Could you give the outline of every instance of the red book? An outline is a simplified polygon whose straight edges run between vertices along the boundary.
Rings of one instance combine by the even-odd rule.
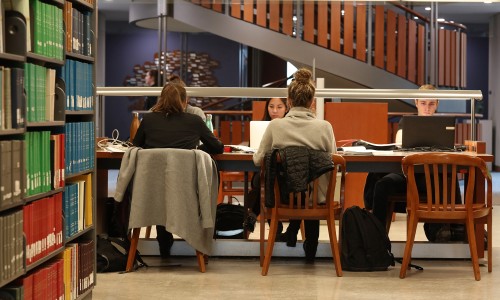
[[[34,299],[33,294],[33,274],[31,274],[26,276],[22,279],[22,283],[24,291],[24,300],[32,300]]]
[[[55,239],[56,249],[62,246],[63,240],[63,234],[62,227],[63,229],[62,206],[62,193],[58,193],[54,195],[54,210],[55,216],[54,214],[55,230]]]

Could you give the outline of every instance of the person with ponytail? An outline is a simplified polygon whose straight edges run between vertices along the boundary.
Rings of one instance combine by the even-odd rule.
[[[312,74],[310,70],[301,67],[293,76],[293,80],[288,87],[288,95],[287,100],[290,110],[284,118],[278,118],[271,121],[266,130],[261,141],[259,148],[253,157],[254,163],[259,166],[268,151],[275,149],[281,149],[291,146],[303,146],[310,149],[324,151],[332,154],[336,152],[336,144],[333,129],[330,123],[324,120],[317,119],[312,110],[315,96],[315,86],[312,80]],[[313,261],[315,257],[318,243],[319,233],[319,220],[305,220],[305,231],[306,239],[303,245],[307,261]],[[291,220],[286,232],[278,239],[287,242],[287,246],[295,246],[300,225],[301,220]],[[320,190],[319,201],[324,201],[328,182],[327,176],[323,175],[320,179]]]

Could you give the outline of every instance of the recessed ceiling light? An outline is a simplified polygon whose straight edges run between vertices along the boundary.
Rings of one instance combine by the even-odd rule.
[[[431,7],[425,7],[426,12],[427,11],[430,11],[431,9]]]
[[[438,18],[437,21],[439,22],[443,22],[446,20],[443,18]]]

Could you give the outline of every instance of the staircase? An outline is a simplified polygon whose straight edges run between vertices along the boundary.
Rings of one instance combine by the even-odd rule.
[[[465,27],[458,24],[439,24],[439,29],[433,30],[429,20],[397,4],[362,2],[317,1],[239,0],[222,1],[218,0],[193,0],[191,1],[174,1],[171,15],[174,19],[206,31],[273,54],[289,61],[309,66],[313,65],[320,71],[338,76],[359,86],[370,88],[416,88],[422,84],[431,82],[440,87],[458,89],[465,87]],[[427,45],[436,44],[434,51],[430,51]],[[430,36],[436,36],[435,43],[429,42]]]

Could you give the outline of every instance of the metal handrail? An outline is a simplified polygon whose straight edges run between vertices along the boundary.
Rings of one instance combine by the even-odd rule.
[[[428,99],[451,100],[471,100],[470,106],[471,116],[471,139],[476,141],[475,114],[475,102],[484,99],[481,90],[430,90],[408,89],[342,89],[326,88],[316,90],[316,97],[321,98],[363,99]],[[258,98],[287,97],[287,88],[258,88],[236,87],[186,87],[187,95],[191,97],[221,97],[244,98]],[[163,87],[96,87],[96,94],[99,96],[159,96]]]

